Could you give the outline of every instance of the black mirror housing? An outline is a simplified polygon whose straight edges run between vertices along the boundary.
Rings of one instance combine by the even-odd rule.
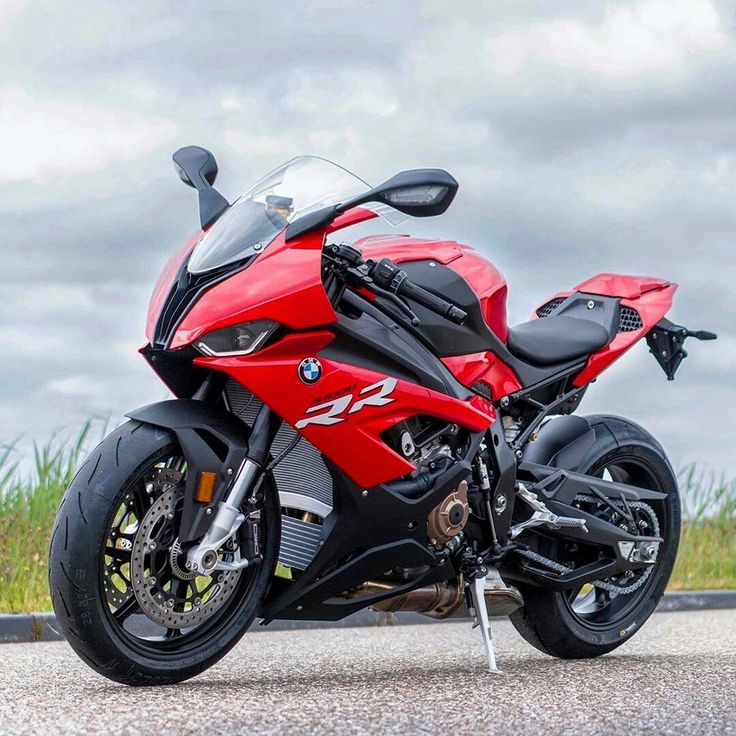
[[[214,155],[208,150],[198,146],[187,146],[177,150],[172,157],[176,171],[181,180],[198,191],[199,197],[200,222],[203,229],[212,224],[230,205],[223,195],[213,188],[218,172],[218,168]]]
[[[187,146],[177,150],[172,157],[177,172],[182,181],[198,190],[204,187],[213,186],[218,173],[218,167],[214,155],[206,149],[196,146]]]
[[[286,232],[286,241],[293,239],[307,232],[327,225],[338,216],[354,207],[370,202],[381,202],[399,211],[414,217],[425,217],[443,214],[450,207],[459,187],[458,182],[446,171],[439,169],[416,169],[398,173],[379,186],[337,205],[332,205],[306,215],[290,223]]]
[[[446,171],[439,169],[418,169],[400,172],[370,192],[372,197],[406,214],[416,217],[436,216],[444,213],[453,201],[459,187],[458,182]]]

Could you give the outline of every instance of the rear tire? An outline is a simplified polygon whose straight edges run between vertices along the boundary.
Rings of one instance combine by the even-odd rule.
[[[654,569],[641,589],[621,597],[619,615],[611,615],[611,620],[589,620],[575,611],[569,594],[549,591],[530,585],[519,585],[526,604],[510,616],[512,623],[525,640],[544,653],[563,659],[592,658],[612,651],[634,635],[654,611],[665,590],[675,562],[680,537],[680,504],[677,478],[660,444],[640,426],[623,418],[601,415],[587,417],[596,434],[596,442],[577,470],[586,474],[599,475],[607,468],[630,468],[633,478],[626,482],[669,493],[656,511],[663,540]]]
[[[73,479],[58,511],[50,546],[49,581],[53,607],[64,636],[80,657],[99,673],[112,680],[131,685],[171,684],[193,677],[214,664],[234,646],[253,621],[270,583],[276,563],[279,531],[278,500],[270,483],[264,483],[265,537],[262,541],[263,561],[259,565],[246,569],[251,577],[242,576],[220,610],[208,621],[167,638],[163,635],[155,639],[130,634],[116,618],[110,602],[109,576],[105,581],[105,569],[111,526],[120,515],[127,490],[140,481],[147,468],[167,457],[181,453],[174,435],[163,429],[130,420],[109,435],[92,453]],[[127,592],[129,602],[135,607],[137,599]],[[147,621],[142,612],[136,612],[140,620]]]

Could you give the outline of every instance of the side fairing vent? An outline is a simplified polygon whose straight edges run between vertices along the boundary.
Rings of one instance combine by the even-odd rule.
[[[618,330],[620,332],[631,332],[643,328],[643,323],[639,314],[635,309],[625,306],[620,306],[620,312]],[[542,318],[547,317],[557,312],[558,309],[567,299],[563,297],[558,297],[551,300],[540,307],[536,311],[537,317]]]
[[[332,479],[319,451],[287,424],[283,424],[276,435],[271,453],[274,459],[280,459],[273,470],[282,505],[282,536],[279,560],[283,565],[300,570],[305,569],[319,548],[322,520],[332,511],[333,499]],[[261,406],[260,400],[231,378],[225,386],[225,396],[230,410],[251,426]]]
[[[539,308],[537,310],[537,316],[541,318],[549,316],[560,304],[565,301],[565,298],[560,297],[551,300]]]
[[[628,307],[622,306],[620,312],[619,332],[628,332],[635,331],[643,327],[643,323],[638,312],[632,308]]]

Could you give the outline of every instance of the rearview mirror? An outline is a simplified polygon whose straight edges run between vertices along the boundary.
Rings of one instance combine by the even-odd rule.
[[[444,213],[453,201],[459,186],[458,182],[446,171],[438,169],[418,169],[400,172],[379,186],[342,203],[328,206],[305,215],[289,224],[286,233],[286,241],[300,236],[307,232],[327,225],[341,214],[357,206],[370,202],[381,202],[405,214],[416,217],[436,216]]]
[[[176,151],[172,156],[177,173],[183,182],[198,190],[205,187],[214,185],[218,172],[218,167],[214,155],[209,151],[198,146],[186,146]]]
[[[206,149],[196,146],[186,146],[176,151],[172,156],[176,172],[182,181],[198,191],[199,197],[200,222],[203,229],[213,223],[229,206],[228,200],[213,188],[218,172],[218,168],[214,155]]]
[[[458,189],[458,183],[448,172],[438,169],[420,169],[401,172],[361,197],[362,202],[373,201],[380,201],[406,214],[416,217],[434,216],[442,214],[448,209]],[[353,207],[353,203],[346,203]]]

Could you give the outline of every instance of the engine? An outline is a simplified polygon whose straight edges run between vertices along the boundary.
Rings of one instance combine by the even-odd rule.
[[[450,466],[459,450],[460,441],[458,425],[445,423],[432,418],[419,416],[405,420],[388,432],[386,438],[390,445],[417,468],[411,475],[415,478],[425,474],[434,475]],[[430,512],[427,521],[427,535],[430,543],[438,549],[442,549],[463,530],[469,518],[468,483],[463,481]]]

